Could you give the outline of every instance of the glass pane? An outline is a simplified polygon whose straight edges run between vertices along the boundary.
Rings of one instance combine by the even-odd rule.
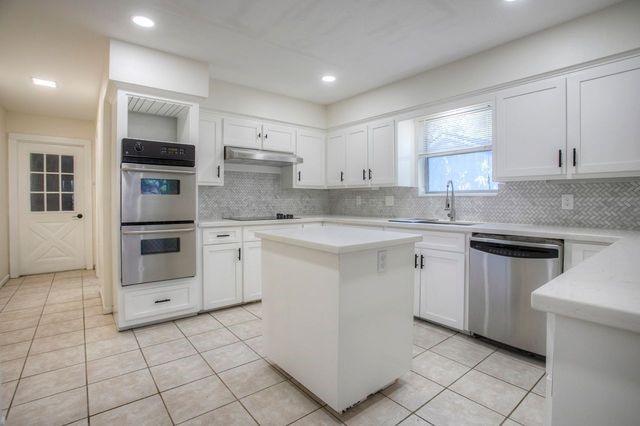
[[[44,190],[44,174],[40,173],[31,173],[30,178],[30,191],[33,192],[43,192]]]
[[[47,154],[46,157],[46,171],[49,172],[58,172],[59,170],[59,156],[57,155]]]
[[[455,192],[468,191],[490,191],[498,189],[497,183],[492,181],[492,151],[485,151],[471,153],[425,158],[422,160],[426,173],[424,173],[425,179],[424,186],[428,192],[446,192],[446,182],[453,180]]]
[[[55,192],[59,191],[59,175],[57,174],[47,174],[46,177],[46,188],[47,192]]]
[[[141,193],[149,195],[173,195],[180,194],[180,180],[160,179],[141,179]]]
[[[73,192],[74,190],[74,176],[72,175],[67,175],[63,174],[62,176],[61,174],[61,191],[64,192]]]
[[[34,212],[44,211],[44,194],[32,194],[30,195],[31,201],[31,211]]]
[[[40,171],[40,172],[44,171],[44,155],[42,154],[31,153],[30,156],[30,170],[33,171]]]
[[[144,255],[160,254],[165,253],[180,252],[180,238],[164,238],[162,239],[151,239],[141,240],[141,254]]]
[[[483,108],[425,120],[423,123],[423,135],[420,149],[426,153],[432,153],[489,146],[492,144],[492,108]]]
[[[46,194],[46,210],[49,211],[58,211],[60,210],[60,206],[59,199],[60,197],[58,193],[53,193],[55,194]]]
[[[62,206],[61,210],[64,211],[73,211],[74,209],[74,195],[72,194],[62,194],[61,197],[61,201]]]
[[[66,173],[73,173],[74,171],[74,157],[72,156],[63,156],[65,155],[61,156],[61,172]]]

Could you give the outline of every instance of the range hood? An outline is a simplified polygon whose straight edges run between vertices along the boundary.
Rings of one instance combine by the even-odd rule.
[[[303,163],[303,159],[293,154],[289,153],[252,149],[227,146],[224,149],[224,158],[225,162],[233,163],[248,164],[282,167]]]

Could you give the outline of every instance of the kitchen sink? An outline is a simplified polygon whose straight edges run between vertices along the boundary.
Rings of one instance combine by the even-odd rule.
[[[468,226],[477,224],[477,223],[458,221],[451,221],[439,219],[425,218],[400,218],[398,219],[390,219],[389,222],[403,223],[416,224],[430,224],[447,225],[451,225]]]

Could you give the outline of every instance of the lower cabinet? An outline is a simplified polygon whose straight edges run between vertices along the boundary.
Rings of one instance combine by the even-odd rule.
[[[203,246],[203,310],[212,309],[240,303],[243,301],[242,282],[242,256],[240,243],[208,245]]]
[[[243,244],[243,273],[244,293],[243,298],[244,302],[249,302],[259,300],[261,299],[261,291],[262,287],[261,276],[261,242],[259,241],[249,242]]]
[[[605,243],[589,243],[565,241],[564,254],[564,271],[566,271],[599,252],[609,245]]]
[[[416,316],[456,329],[462,330],[464,326],[465,270],[465,254],[428,249],[416,249],[416,256],[414,262],[416,273],[415,281],[417,302],[414,306],[414,312],[419,311]]]

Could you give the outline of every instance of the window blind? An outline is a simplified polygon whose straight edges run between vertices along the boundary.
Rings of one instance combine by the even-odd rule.
[[[492,108],[484,107],[426,119],[423,121],[422,130],[421,152],[428,155],[463,150],[472,150],[491,149],[492,141]]]

